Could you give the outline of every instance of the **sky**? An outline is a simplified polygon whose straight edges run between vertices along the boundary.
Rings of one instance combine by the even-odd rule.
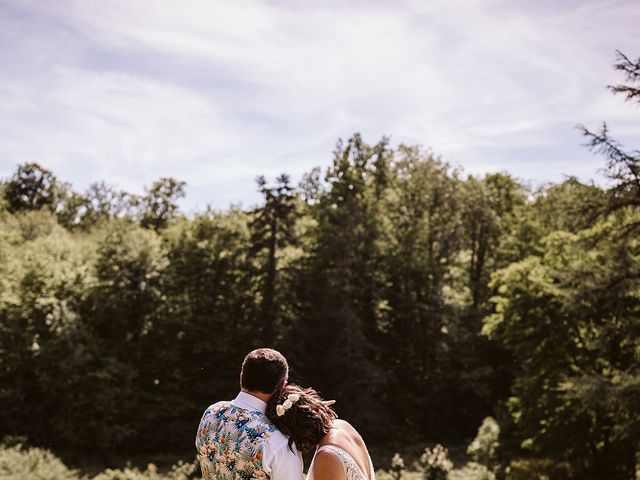
[[[36,161],[80,191],[99,180],[136,194],[160,177],[170,176],[188,182],[183,208],[193,212],[210,206],[223,209],[233,203],[251,206],[259,201],[254,179],[263,173],[269,180],[286,171],[296,181],[313,167],[328,167],[336,141],[359,131],[369,144],[389,135],[392,144],[421,145],[470,174],[504,171],[533,184],[560,180],[572,174],[584,181],[602,182],[604,159],[585,150],[577,123],[596,129],[606,120],[613,136],[631,148],[640,148],[640,111],[609,92],[605,86],[623,80],[612,68],[617,49],[634,58],[640,57],[640,3],[635,0],[343,0],[262,0],[0,0],[0,177],[8,178],[20,163]]]

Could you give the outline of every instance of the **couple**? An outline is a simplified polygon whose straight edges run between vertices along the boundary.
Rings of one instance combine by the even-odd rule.
[[[196,445],[204,480],[300,480],[304,478],[302,453],[315,449],[315,454],[308,471],[308,480],[375,480],[375,473],[367,449],[360,435],[348,422],[338,419],[329,402],[324,401],[315,390],[287,383],[289,367],[284,356],[275,350],[263,348],[251,352],[244,358],[240,378],[241,391],[234,400],[215,403],[204,412],[197,432]]]

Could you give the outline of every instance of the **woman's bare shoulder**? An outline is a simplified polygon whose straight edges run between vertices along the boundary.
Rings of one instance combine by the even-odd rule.
[[[313,465],[313,480],[335,480],[343,477],[344,473],[344,468],[340,459],[337,455],[329,450],[320,450],[315,454]]]
[[[361,436],[357,430],[350,423],[345,420],[340,419],[336,419],[334,422],[335,427],[346,437],[352,442],[360,445],[365,444]]]

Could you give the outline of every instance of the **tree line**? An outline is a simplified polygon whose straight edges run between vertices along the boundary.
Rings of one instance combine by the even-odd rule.
[[[231,397],[237,389],[239,365],[246,351],[265,344],[280,349],[290,359],[292,381],[315,387],[337,401],[336,410],[361,430],[380,463],[403,445],[463,444],[473,437],[483,418],[493,415],[501,426],[500,459],[540,458],[569,463],[579,478],[628,479],[637,466],[640,443],[640,236],[640,157],[612,140],[605,126],[599,133],[583,129],[590,147],[607,157],[608,187],[582,183],[574,177],[535,189],[505,173],[469,176],[423,148],[403,145],[393,148],[386,137],[370,145],[358,134],[337,145],[328,169],[313,169],[295,186],[286,174],[270,182],[260,176],[256,182],[263,201],[253,209],[207,210],[188,217],[175,202],[185,194],[185,182],[164,177],[147,188],[144,195],[131,195],[98,182],[80,193],[35,162],[22,165],[0,185],[0,435],[25,435],[36,445],[77,452],[189,452],[200,413],[213,401]],[[627,82],[611,88],[633,102],[639,102],[640,64],[620,54],[616,66]]]

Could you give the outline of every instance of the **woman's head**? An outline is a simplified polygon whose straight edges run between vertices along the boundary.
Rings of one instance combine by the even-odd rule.
[[[270,419],[282,433],[289,437],[290,446],[294,442],[299,450],[305,452],[314,449],[321,439],[332,429],[333,421],[337,416],[333,410],[327,405],[316,391],[310,388],[303,388],[289,383],[273,395],[267,406],[267,414]]]

